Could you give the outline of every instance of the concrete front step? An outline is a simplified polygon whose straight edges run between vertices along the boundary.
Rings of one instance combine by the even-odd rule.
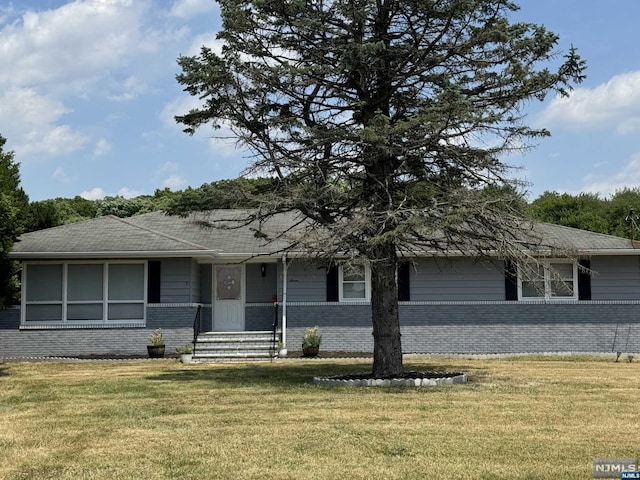
[[[273,349],[272,343],[262,343],[258,344],[242,343],[216,344],[205,344],[197,343],[195,348],[199,351],[222,351],[220,352],[228,351],[232,351],[245,350],[249,351],[256,350],[266,350]]]
[[[222,353],[216,352],[204,352],[196,354],[193,358],[206,359],[229,358],[237,358],[241,359],[252,358],[271,358],[272,355],[268,352],[226,352]]]
[[[213,362],[221,362],[261,360],[262,361],[267,360],[273,357],[277,348],[273,343],[273,336],[272,332],[248,332],[208,332],[200,334],[197,339],[194,352],[194,360]]]
[[[210,336],[204,337],[200,335],[197,340],[198,343],[207,344],[214,344],[237,343],[241,344],[244,343],[267,343],[272,342],[272,337],[220,337],[216,337]]]

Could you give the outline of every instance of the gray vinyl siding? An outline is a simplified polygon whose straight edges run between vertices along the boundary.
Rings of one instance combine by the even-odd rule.
[[[410,293],[412,301],[475,301],[479,300],[492,301],[505,300],[504,271],[496,265],[488,262],[475,261],[471,259],[420,259],[413,264],[410,270]]]
[[[326,302],[326,268],[323,266],[315,266],[307,262],[300,260],[295,260],[290,263],[288,268],[287,297],[287,302]]]
[[[626,256],[622,257],[608,256],[600,256],[591,258],[591,268],[594,272],[591,282],[592,294],[592,300],[640,300],[640,257],[636,257]]]
[[[162,260],[161,269],[161,303],[187,303],[191,302],[191,287],[192,283],[191,260],[187,258],[182,259],[166,259]]]
[[[261,274],[261,264],[255,264],[251,263],[246,265],[246,303],[270,303],[274,295],[277,295],[278,287],[277,285],[279,276],[278,267],[277,263],[265,263],[265,278]]]

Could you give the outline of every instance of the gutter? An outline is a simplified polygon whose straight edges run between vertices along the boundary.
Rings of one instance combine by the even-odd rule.
[[[209,256],[213,258],[217,257],[217,251],[190,250],[170,251],[105,251],[83,252],[9,252],[9,258],[16,260],[51,259],[91,259],[114,258],[168,258],[198,257]]]

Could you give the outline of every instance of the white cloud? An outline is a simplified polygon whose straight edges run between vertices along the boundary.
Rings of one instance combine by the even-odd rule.
[[[9,88],[0,98],[0,124],[9,126],[12,124],[26,124],[31,128],[44,126],[55,122],[63,115],[71,111],[64,106],[62,102],[50,96],[38,94],[35,89],[29,88]]]
[[[211,0],[176,0],[172,6],[170,12],[171,16],[177,17],[185,19],[209,12],[213,11],[215,7],[215,3]]]
[[[54,156],[67,155],[72,153],[83,147],[89,140],[85,135],[74,130],[70,127],[66,125],[62,125],[53,128],[45,132],[34,131],[24,137],[24,144],[15,147],[16,153],[26,156],[31,156],[37,154],[42,154],[48,156]]]
[[[185,178],[179,175],[171,175],[162,181],[162,188],[168,188],[171,190],[179,190],[185,188],[188,184]]]
[[[640,130],[640,70],[615,76],[611,80],[592,89],[578,88],[572,92],[568,98],[556,97],[542,113],[537,122],[543,125],[553,125],[578,130],[607,130],[612,129],[619,134],[628,134]]]
[[[110,152],[112,148],[112,146],[106,139],[102,138],[96,144],[93,153],[93,157],[96,158],[103,156]]]
[[[101,199],[107,196],[112,197],[116,196],[120,196],[126,198],[133,198],[143,194],[143,193],[138,191],[129,189],[130,188],[124,187],[120,188],[116,193],[111,193],[107,194],[101,187],[96,187],[90,190],[81,192],[80,196],[88,200],[96,200]]]
[[[158,75],[165,75],[170,65],[175,65],[175,55],[167,46],[173,46],[184,40],[189,31],[187,27],[155,21],[163,14],[150,0],[70,0],[56,8],[15,6],[7,8],[0,6],[0,64],[7,68],[0,69],[0,130],[17,154],[53,156],[73,152],[87,143],[89,139],[79,128],[89,128],[90,122],[82,122],[83,127],[75,127],[63,117],[71,112],[70,104],[79,107],[73,122],[95,98],[105,97],[118,102],[128,102],[152,90],[150,86],[159,83]],[[154,55],[159,50],[163,55]],[[3,25],[1,20],[9,18]]]
[[[138,191],[130,189],[126,187],[121,187],[115,195],[116,196],[121,196],[125,198],[131,198],[136,197],[143,194],[143,192]]]
[[[608,177],[600,175],[597,176],[592,174],[582,178],[586,183],[580,191],[591,193],[597,193],[604,196],[611,195],[617,191],[626,188],[633,188],[640,187],[640,153],[636,153],[630,159],[624,167],[616,173]]]
[[[0,72],[0,85],[13,85],[26,86],[44,82],[79,86],[103,76],[106,71],[116,65],[121,65],[137,53],[141,40],[141,22],[149,5],[147,1],[133,0],[77,0],[65,4],[56,9],[40,11],[27,11],[22,17],[22,21],[12,23],[0,31],[0,64],[13,66]]]
[[[88,200],[96,200],[104,198],[105,194],[104,190],[102,188],[96,187],[92,189],[87,191],[84,191],[80,193],[80,197],[84,198]]]
[[[11,147],[21,159],[28,156],[37,155],[52,157],[74,152],[88,142],[88,138],[85,134],[62,122],[62,117],[71,112],[61,101],[49,95],[41,95],[31,88],[21,88],[13,87],[5,91],[0,97],[0,132],[9,140]]]

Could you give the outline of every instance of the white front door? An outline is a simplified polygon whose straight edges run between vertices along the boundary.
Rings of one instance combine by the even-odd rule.
[[[214,268],[214,306],[213,331],[244,331],[245,326],[244,311],[244,265],[219,265]]]

